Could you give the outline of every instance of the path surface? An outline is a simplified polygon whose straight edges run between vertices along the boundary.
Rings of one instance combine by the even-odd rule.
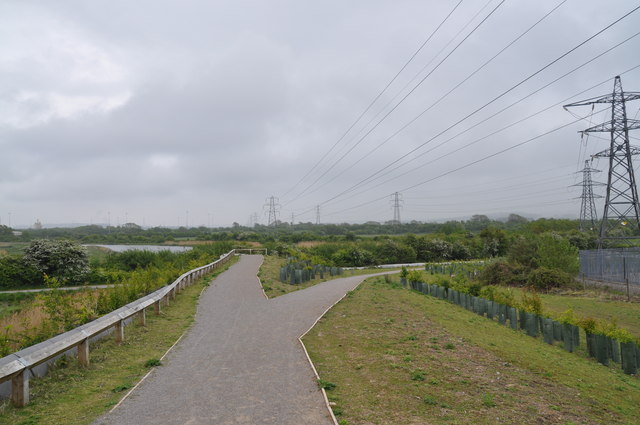
[[[333,280],[270,300],[265,299],[256,275],[262,260],[262,256],[242,256],[240,261],[218,277],[200,298],[195,324],[159,367],[113,412],[96,421],[94,425],[121,424],[172,424],[263,424],[328,425],[332,423],[314,375],[297,338],[308,329],[323,312],[367,276],[356,276]]]

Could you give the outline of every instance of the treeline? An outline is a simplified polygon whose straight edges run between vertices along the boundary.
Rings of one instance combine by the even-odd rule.
[[[71,239],[84,243],[105,243],[132,244],[159,243],[183,240],[276,242],[292,243],[321,240],[326,241],[352,240],[358,236],[418,234],[441,234],[445,235],[476,234],[488,228],[510,231],[530,233],[557,232],[577,232],[579,227],[578,220],[558,219],[541,219],[530,221],[519,215],[511,214],[505,221],[493,220],[483,215],[475,215],[465,221],[448,221],[444,223],[428,223],[416,221],[399,224],[368,222],[360,224],[325,224],[299,223],[294,225],[280,221],[276,227],[256,224],[252,227],[241,226],[237,223],[228,228],[185,227],[175,228],[156,227],[144,229],[132,223],[116,227],[106,227],[95,225],[66,228],[34,229],[24,230],[17,237],[7,226],[0,226],[0,241],[22,241],[27,242],[37,239]]]
[[[284,255],[307,259],[318,263],[343,267],[422,262],[437,262],[506,257],[510,259],[509,264],[519,265],[511,268],[516,275],[522,268],[535,269],[539,264],[540,253],[554,252],[549,249],[545,250],[545,246],[556,246],[556,240],[564,247],[570,247],[577,260],[577,250],[595,247],[595,236],[574,231],[566,232],[545,232],[540,234],[520,231],[510,231],[489,227],[477,233],[468,232],[448,234],[385,236],[345,238],[339,241],[320,242],[298,245],[282,243],[267,244],[272,251],[276,251]]]

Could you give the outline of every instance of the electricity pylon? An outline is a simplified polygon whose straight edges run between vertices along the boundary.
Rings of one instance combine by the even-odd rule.
[[[610,133],[610,148],[593,156],[598,157],[609,157],[609,166],[604,211],[599,232],[598,247],[602,248],[603,242],[607,240],[629,241],[640,238],[640,206],[638,200],[637,189],[632,162],[632,148],[629,143],[629,130],[640,129],[640,121],[626,118],[626,102],[640,99],[640,92],[623,92],[620,77],[616,76],[614,80],[614,88],[612,93],[563,106],[566,107],[590,105],[601,103],[611,103],[611,120],[581,131],[582,133],[603,132]]]
[[[279,201],[277,197],[272,196],[267,198],[265,202],[264,208],[268,217],[268,226],[277,226],[278,217],[277,217],[280,211],[280,206]]]
[[[320,223],[320,213],[321,209],[320,205],[317,205],[316,208],[316,225],[319,225]]]
[[[580,170],[584,176],[582,182],[573,186],[582,186],[582,193],[580,197],[581,201],[580,218],[580,231],[594,231],[597,227],[597,213],[595,205],[595,198],[601,198],[602,196],[593,194],[593,189],[594,183],[592,180],[592,173],[600,172],[601,171],[590,167],[589,160],[585,160],[585,164],[584,169]],[[604,184],[596,182],[595,185],[602,185]]]
[[[391,201],[394,213],[394,216],[391,224],[394,225],[400,225],[401,223],[400,209],[403,202],[402,197],[402,195],[398,192],[392,193],[392,197]]]
[[[632,149],[629,143],[629,130],[637,130],[640,126],[640,121],[627,118],[626,102],[633,100],[640,99],[640,92],[623,92],[620,76],[616,76],[613,85],[613,93],[565,105],[565,108],[574,106],[593,105],[597,103],[611,103],[611,120],[586,129],[582,133],[588,133],[603,132],[611,134],[611,141],[608,149],[593,156],[598,157],[609,157],[609,174],[607,178],[607,194],[605,198],[604,211],[600,225],[600,235],[598,239],[598,247],[602,248],[604,240],[617,240],[629,242],[640,237],[640,206],[638,202],[638,192],[631,157],[637,148]]]

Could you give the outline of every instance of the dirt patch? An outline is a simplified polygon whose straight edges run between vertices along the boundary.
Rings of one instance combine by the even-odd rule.
[[[321,245],[327,243],[323,241],[304,241],[296,243],[296,246],[304,248],[309,248]]]

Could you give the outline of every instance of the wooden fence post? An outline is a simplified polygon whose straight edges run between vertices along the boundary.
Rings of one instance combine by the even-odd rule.
[[[114,333],[115,331],[115,340],[117,344],[121,344],[124,340],[124,322],[125,321],[121,320],[117,322],[116,321]]]
[[[144,308],[138,313],[139,319],[139,324],[142,326],[146,326],[146,308]]]
[[[81,366],[85,367],[89,366],[90,362],[89,355],[89,338],[87,338],[78,344],[77,349],[78,360]]]
[[[11,379],[12,391],[11,398],[12,402],[15,407],[23,407],[29,403],[29,369],[24,369]]]
[[[154,303],[154,310],[156,315],[160,315],[161,311],[161,306],[160,304],[161,300],[159,300]]]

